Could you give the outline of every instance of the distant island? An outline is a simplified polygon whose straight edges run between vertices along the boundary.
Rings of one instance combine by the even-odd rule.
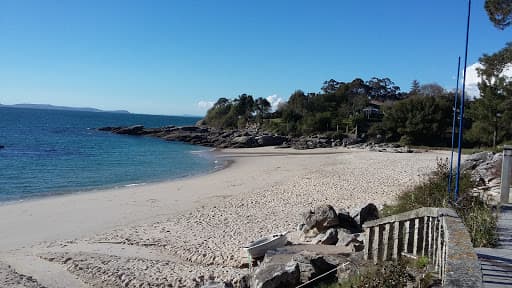
[[[4,105],[0,104],[0,107],[17,108],[35,109],[56,110],[78,111],[91,112],[100,112],[119,113],[128,114],[131,112],[124,110],[118,110],[108,111],[95,108],[85,107],[76,107],[56,106],[48,104],[23,104]]]

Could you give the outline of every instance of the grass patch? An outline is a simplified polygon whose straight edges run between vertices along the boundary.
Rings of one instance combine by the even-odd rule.
[[[317,286],[317,288],[377,288],[416,287],[429,287],[436,281],[433,276],[425,271],[428,262],[423,261],[424,266],[420,265],[419,260],[409,261],[403,260],[396,262],[388,262],[377,265],[371,265],[367,267],[360,273],[355,273],[340,283],[325,284]]]
[[[383,217],[405,212],[423,207],[440,207],[453,208],[461,218],[469,232],[474,247],[494,247],[497,242],[497,219],[491,207],[478,197],[472,195],[471,191],[475,186],[468,172],[461,174],[460,181],[460,188],[459,199],[455,204],[453,201],[453,194],[448,196],[447,189],[448,185],[449,169],[448,161],[438,160],[437,167],[435,171],[429,176],[427,180],[411,189],[400,194],[395,204],[384,206],[382,212]],[[456,182],[452,179],[452,183]]]

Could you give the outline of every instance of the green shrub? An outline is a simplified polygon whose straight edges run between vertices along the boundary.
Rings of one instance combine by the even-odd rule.
[[[429,176],[427,180],[411,189],[404,192],[399,195],[396,203],[389,205],[385,205],[382,210],[382,215],[387,216],[397,214],[424,207],[442,207],[453,208],[458,214],[468,230],[475,247],[492,247],[496,246],[497,236],[496,228],[497,222],[496,216],[493,212],[491,207],[478,197],[472,195],[471,191],[475,186],[469,173],[461,173],[459,184],[460,190],[459,197],[456,203],[453,202],[453,194],[448,195],[447,191],[449,172],[448,160],[438,160],[437,169]],[[452,183],[456,182],[452,179]]]

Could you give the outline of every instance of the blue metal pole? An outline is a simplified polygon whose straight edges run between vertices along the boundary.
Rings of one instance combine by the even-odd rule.
[[[460,68],[460,61],[461,59],[459,55],[458,59],[458,63],[456,87],[456,91],[454,99],[453,113],[452,130],[451,154],[450,163],[450,168],[448,182],[448,194],[450,197],[451,193],[452,180],[453,172],[453,158],[454,154],[455,138],[456,125],[457,111],[457,104],[459,92],[459,88]]]
[[[460,113],[458,145],[458,152],[457,171],[455,189],[454,197],[454,201],[458,201],[459,189],[460,172],[461,158],[461,150],[463,135],[463,123],[464,113],[465,91],[467,62],[469,35],[470,22],[471,8],[471,0],[469,0],[468,5],[467,29],[466,32],[465,55],[464,73],[462,88],[462,93],[460,105]]]

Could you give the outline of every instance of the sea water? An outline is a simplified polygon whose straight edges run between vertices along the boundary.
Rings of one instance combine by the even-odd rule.
[[[0,144],[5,146],[0,152],[0,202],[12,201],[58,194],[134,185],[166,180],[206,173],[216,168],[216,161],[205,148],[177,142],[170,142],[155,138],[120,135],[95,130],[95,128],[106,126],[118,126],[141,125],[146,127],[177,126],[192,125],[200,119],[192,117],[164,116],[99,112],[89,112],[12,108],[0,107]]]

